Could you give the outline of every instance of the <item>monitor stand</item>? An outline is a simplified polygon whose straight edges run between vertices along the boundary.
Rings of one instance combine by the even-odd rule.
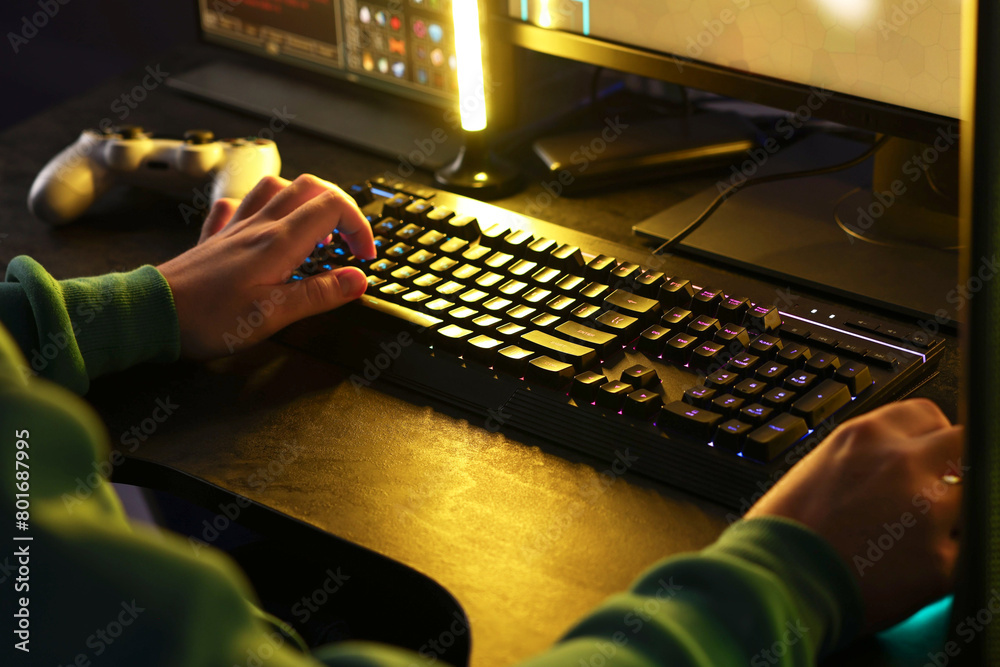
[[[231,62],[220,60],[168,78],[168,86],[184,93],[265,118],[275,117],[275,109],[281,110],[293,127],[381,155],[398,163],[399,176],[408,177],[416,168],[433,171],[453,161],[461,147],[461,132],[447,122],[444,110],[395,96],[354,86],[349,91],[334,81],[324,85]]]
[[[892,138],[876,156],[881,162],[876,170],[873,158],[853,168],[822,176],[784,180],[742,189],[720,206],[703,225],[683,240],[676,249],[841,298],[847,298],[905,316],[935,321],[938,326],[955,326],[968,295],[958,283],[957,214],[930,204],[931,199],[948,200],[951,189],[957,187],[957,143],[938,153],[937,178],[955,184],[928,195],[934,179],[923,178],[921,170],[914,171],[913,157],[922,153]],[[660,240],[669,239],[698,216],[734,178],[800,171],[845,162],[865,152],[868,145],[828,134],[815,134],[763,158],[738,164],[714,186],[633,226],[634,233]],[[941,168],[947,159],[956,166]]]

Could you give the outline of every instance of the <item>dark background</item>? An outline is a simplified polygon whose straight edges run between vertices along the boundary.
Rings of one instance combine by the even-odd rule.
[[[40,0],[51,10],[58,9],[26,44],[20,42],[17,54],[12,47],[9,33],[20,35],[25,29],[23,19],[42,11],[38,0],[2,0],[0,9],[0,128],[8,127],[62,100],[83,93],[105,79],[132,69],[156,64],[158,56],[182,44],[197,42],[196,5],[195,0],[143,0],[139,2],[127,2],[123,0],[62,0]]]

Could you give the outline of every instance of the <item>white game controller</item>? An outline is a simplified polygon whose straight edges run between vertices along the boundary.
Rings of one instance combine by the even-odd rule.
[[[76,142],[55,156],[36,177],[29,194],[28,207],[37,218],[54,225],[68,224],[82,214],[114,185],[123,184],[150,188],[180,197],[211,203],[222,197],[241,199],[266,175],[279,176],[281,161],[274,141],[251,137],[215,141],[211,132],[195,130],[186,132],[183,140],[154,138],[140,127],[118,127],[106,133],[85,129]]]

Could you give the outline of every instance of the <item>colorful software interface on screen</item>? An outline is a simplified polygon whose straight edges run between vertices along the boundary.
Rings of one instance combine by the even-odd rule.
[[[200,0],[202,27],[206,34],[237,41],[245,48],[277,59],[305,61],[315,67],[403,86],[453,100],[457,90],[456,66],[450,0],[242,0],[238,3],[227,0]]]
[[[511,16],[542,27],[568,31],[749,72],[952,117],[959,117],[961,0],[507,0]]]

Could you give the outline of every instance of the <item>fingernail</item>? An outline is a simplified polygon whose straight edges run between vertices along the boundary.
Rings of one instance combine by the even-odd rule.
[[[360,271],[348,269],[341,272],[337,275],[342,295],[346,299],[351,299],[356,298],[364,292],[367,285],[367,281],[364,275]]]

